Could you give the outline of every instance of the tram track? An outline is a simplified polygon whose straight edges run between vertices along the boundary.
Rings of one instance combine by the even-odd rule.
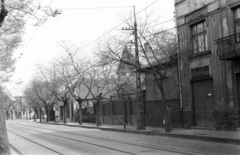
[[[61,153],[48,147],[41,144],[37,142],[25,137],[18,134],[12,131],[9,130],[7,131],[22,138],[35,144],[37,144],[37,145],[42,147],[46,149],[51,151],[60,155],[65,155]],[[12,145],[9,146],[12,147],[15,152],[20,155],[22,155],[22,153]]]
[[[12,148],[12,149],[15,153],[19,155],[23,155],[20,151],[11,144],[9,143],[10,148]]]
[[[130,152],[129,152],[116,149],[115,149],[105,146],[95,144],[83,141],[70,138],[64,137],[65,136],[60,136],[52,134],[51,134],[44,132],[32,129],[29,130],[35,131],[40,133],[49,135],[54,136],[56,137],[65,139],[77,142],[82,143],[89,145],[96,146],[94,147],[102,148],[113,151],[126,154],[131,155],[138,155]],[[23,138],[32,142],[40,145],[46,148],[47,148],[47,147],[40,144],[29,139],[18,134],[13,132],[13,131],[8,130],[8,132],[10,132]],[[62,155],[64,154],[58,153]],[[28,127],[27,129],[29,129]]]
[[[129,154],[133,154],[132,153],[120,150],[118,150],[104,146],[90,143],[88,142],[83,141],[70,138],[49,133],[37,130],[37,129],[41,129],[55,132],[62,133],[75,136],[82,137],[91,138],[99,140],[101,140],[118,143],[125,144],[127,144],[131,146],[144,147],[144,148],[153,149],[161,151],[168,151],[168,152],[184,154],[189,155],[200,155],[200,153],[188,152],[187,151],[175,150],[166,148],[162,148],[158,146],[150,145],[148,143],[148,146],[142,144],[138,144],[131,142],[123,141],[119,140],[115,140],[104,138],[92,136],[84,135],[80,134],[76,134],[63,131],[55,130],[47,128],[39,127],[39,126],[37,127],[29,125],[24,125],[18,124],[18,126],[20,126],[23,128],[34,131],[44,134],[45,134],[57,137],[69,140],[75,141],[80,143],[84,143],[89,145],[93,145],[98,147],[102,147],[106,149],[109,149],[115,151],[119,151],[123,153]],[[29,128],[25,126],[29,126],[31,128]],[[31,129],[34,128],[36,129]]]

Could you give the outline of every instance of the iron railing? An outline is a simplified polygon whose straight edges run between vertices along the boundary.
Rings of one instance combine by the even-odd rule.
[[[216,44],[218,44],[218,48],[217,53],[220,59],[223,60],[234,59],[238,57],[240,57],[240,33],[236,33],[232,35],[231,35],[215,40]]]

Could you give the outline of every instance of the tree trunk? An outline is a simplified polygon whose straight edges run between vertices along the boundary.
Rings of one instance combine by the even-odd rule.
[[[79,117],[78,122],[79,120],[79,125],[82,125],[82,102],[78,102],[79,106],[79,110],[78,108],[79,112]]]
[[[28,112],[28,119],[31,119],[31,112],[32,114],[31,108]]]
[[[9,155],[11,154],[10,149],[8,138],[7,134],[7,130],[6,126],[4,113],[2,107],[0,107],[0,129],[1,127],[0,134],[0,154],[3,155]]]
[[[165,127],[165,132],[170,132],[170,122],[167,108],[166,101],[166,97],[164,88],[163,83],[164,79],[155,80],[158,82],[156,82],[159,90],[160,90],[161,96],[161,100],[163,107],[164,111]]]
[[[63,110],[64,112],[63,117],[64,115],[64,124],[66,124],[66,111],[67,109],[65,105]]]
[[[42,111],[40,107],[40,122],[42,122]]]
[[[37,119],[37,108],[34,108],[34,121],[38,120]]]
[[[7,117],[7,121],[9,118],[9,113],[10,112],[6,111]]]
[[[97,101],[96,112],[97,116],[96,120],[97,126],[101,126],[100,115],[100,101],[99,100]]]
[[[45,107],[46,111],[46,122],[50,121],[49,120],[49,111],[48,106]]]

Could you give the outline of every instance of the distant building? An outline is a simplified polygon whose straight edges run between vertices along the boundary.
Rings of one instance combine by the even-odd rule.
[[[146,99],[145,108],[146,114],[146,118],[147,126],[163,126],[164,114],[164,109],[165,109],[161,103],[161,93],[151,72],[145,72],[145,79]],[[178,72],[177,65],[167,69],[167,72],[166,77],[164,80],[164,86],[166,97],[166,102],[171,108],[173,112],[172,113],[172,123],[173,127],[180,127],[181,125],[181,121],[180,106],[181,108],[179,96],[178,75]],[[152,70],[152,68],[153,67],[156,67],[161,65],[163,65],[156,62],[157,63],[153,63],[152,62],[152,67],[147,66],[144,67],[144,70]],[[161,62],[164,64],[163,60]]]

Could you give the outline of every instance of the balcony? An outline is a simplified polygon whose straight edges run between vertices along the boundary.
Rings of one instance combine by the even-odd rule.
[[[229,60],[240,59],[240,33],[235,33],[237,34],[230,35],[226,37],[225,37],[215,40],[216,44],[218,44],[217,54],[218,54],[220,60]]]

